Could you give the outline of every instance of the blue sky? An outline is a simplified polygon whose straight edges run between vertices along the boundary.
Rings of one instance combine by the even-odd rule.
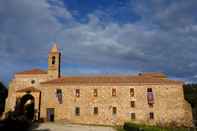
[[[117,0],[28,0],[0,0],[0,56],[1,60],[0,73],[0,80],[7,84],[10,79],[12,79],[15,72],[26,70],[33,68],[40,68],[47,69],[47,55],[54,41],[58,43],[61,48],[62,54],[62,71],[64,75],[103,74],[134,74],[139,72],[156,71],[164,72],[172,78],[180,79],[189,82],[196,82],[197,78],[197,12],[197,0]]]

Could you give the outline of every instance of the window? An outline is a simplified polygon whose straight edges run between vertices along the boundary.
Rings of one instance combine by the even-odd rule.
[[[60,89],[56,89],[56,96],[58,99],[59,104],[62,104],[63,103],[62,96],[62,90]]]
[[[152,92],[152,88],[148,88],[147,91],[148,92]]]
[[[76,107],[75,110],[75,114],[76,116],[80,116],[80,107]]]
[[[153,107],[154,101],[154,95],[152,89],[153,88],[147,88],[147,102],[148,100],[149,107]]]
[[[112,96],[116,96],[116,89],[114,87],[112,90]]]
[[[35,84],[35,80],[31,80],[31,84]]]
[[[135,101],[131,101],[130,104],[133,109],[135,106]]]
[[[134,88],[130,88],[130,96],[133,97],[134,97]]]
[[[56,92],[58,94],[62,94],[62,90],[61,89],[57,89]]]
[[[135,113],[131,113],[131,119],[134,120],[136,119],[136,117]]]
[[[98,107],[94,107],[94,113],[93,111],[94,115],[96,115],[98,114]]]
[[[153,108],[153,103],[148,103],[149,107],[152,108]]]
[[[52,65],[56,64],[55,63],[56,57],[54,55],[52,58]]]
[[[97,97],[98,96],[98,92],[97,89],[94,89],[93,92],[94,97]]]
[[[75,93],[76,97],[80,97],[80,89],[76,89],[76,95]]]
[[[112,109],[112,114],[115,115],[117,114],[117,109],[118,108],[114,107]]]
[[[154,119],[154,113],[152,112],[149,113],[149,118],[152,119]]]

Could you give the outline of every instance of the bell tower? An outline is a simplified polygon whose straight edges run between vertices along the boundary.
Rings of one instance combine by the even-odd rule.
[[[49,53],[48,58],[48,73],[49,77],[55,79],[60,77],[61,75],[60,68],[61,58],[61,54],[57,46],[57,44],[54,44]]]

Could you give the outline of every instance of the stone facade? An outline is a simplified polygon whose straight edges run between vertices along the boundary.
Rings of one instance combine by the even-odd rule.
[[[14,110],[16,104],[16,100],[19,99],[28,93],[34,97],[35,101],[35,119],[51,120],[50,117],[52,115],[55,121],[61,120],[71,123],[91,124],[110,125],[118,125],[122,124],[126,121],[131,121],[135,123],[148,124],[154,125],[158,124],[162,125],[173,124],[188,126],[192,126],[192,114],[191,107],[187,101],[185,101],[183,91],[183,82],[181,81],[169,80],[163,73],[145,73],[129,76],[86,76],[66,77],[60,75],[60,65],[61,55],[56,46],[55,45],[49,53],[48,62],[49,67],[47,72],[39,69],[36,69],[16,73],[9,86],[9,94],[6,103],[6,111]],[[152,101],[149,103],[148,93],[151,89],[151,95]]]

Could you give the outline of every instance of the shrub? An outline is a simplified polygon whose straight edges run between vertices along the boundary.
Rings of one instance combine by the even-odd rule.
[[[126,131],[139,131],[139,127],[135,124],[126,122],[123,127]]]
[[[187,131],[187,129],[185,128],[167,128],[154,126],[142,125],[132,123],[126,122],[123,127],[124,130],[127,131]]]

